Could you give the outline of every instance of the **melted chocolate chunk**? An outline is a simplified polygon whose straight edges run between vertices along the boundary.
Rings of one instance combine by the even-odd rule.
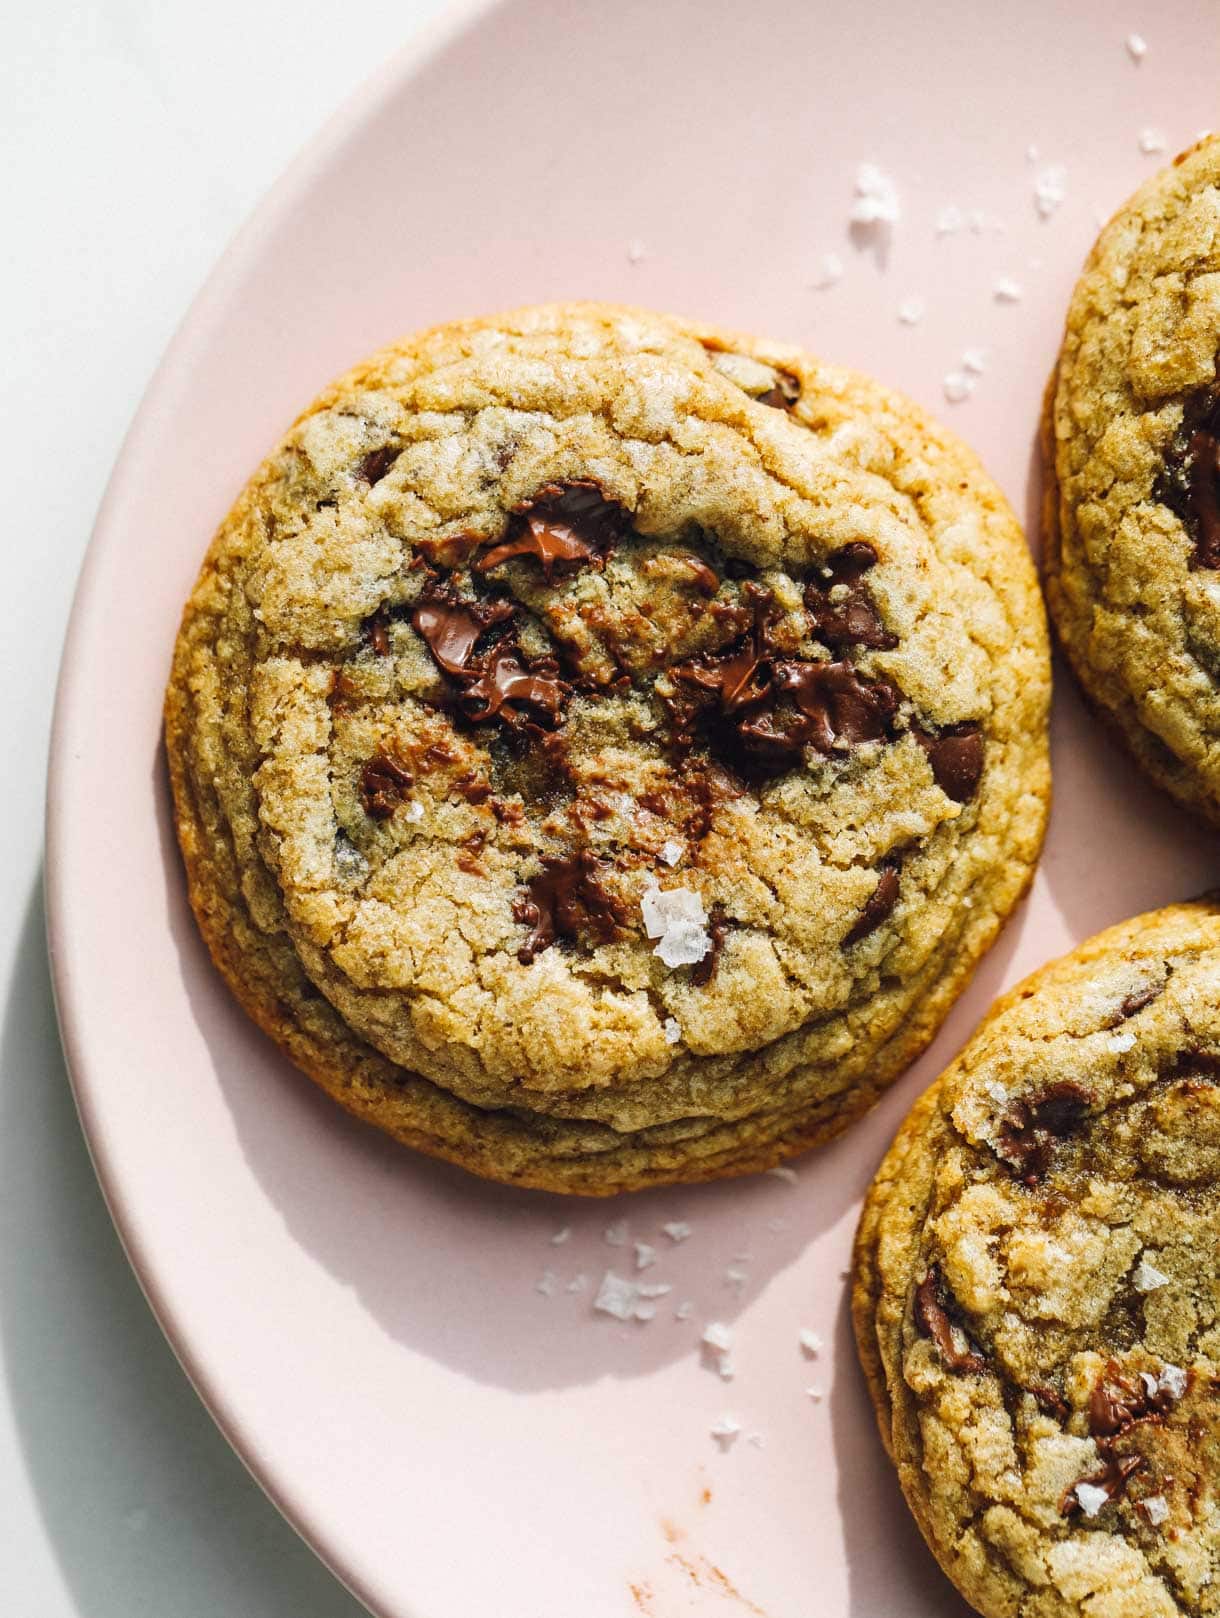
[[[1167,453],[1164,468],[1154,489],[1154,497],[1180,517],[1195,546],[1190,566],[1196,569],[1220,569],[1220,388],[1212,387],[1195,396],[1186,406],[1181,427]]]
[[[1161,1420],[1177,1403],[1176,1397],[1168,1387],[1156,1386],[1150,1391],[1142,1379],[1134,1381],[1122,1375],[1120,1366],[1112,1358],[1107,1364],[1105,1373],[1091,1391],[1089,1409],[1089,1431],[1095,1437],[1114,1437],[1138,1423]]]
[[[1050,1086],[1034,1101],[1017,1101],[1003,1120],[997,1143],[997,1153],[1014,1171],[1018,1180],[1029,1186],[1037,1184],[1049,1168],[1056,1141],[1069,1137],[1081,1125],[1093,1098],[1088,1091],[1072,1081],[1063,1081]]]
[[[1131,1018],[1158,998],[1165,986],[1164,982],[1158,982],[1143,987],[1128,994],[1120,1004],[1117,1014],[1109,1026],[1116,1026],[1123,1021]]]
[[[1070,1407],[1065,1399],[1051,1386],[1044,1384],[1034,1384],[1027,1389],[1043,1411],[1061,1421],[1066,1421],[1070,1414]]]
[[[900,883],[899,871],[896,865],[883,863],[879,868],[880,873],[876,887],[863,907],[857,920],[842,941],[842,947],[848,947],[863,939],[879,928],[892,912],[899,897]]]
[[[379,609],[366,620],[363,628],[373,652],[378,656],[390,656],[391,646],[389,635],[389,617],[384,607]]]
[[[542,870],[527,882],[524,894],[513,903],[513,919],[532,929],[517,958],[526,966],[560,937],[581,940],[589,936],[601,943],[614,938],[627,919],[627,907],[601,884],[606,866],[586,848],[566,859],[542,856]]]
[[[832,553],[824,564],[831,577],[809,582],[803,595],[818,639],[837,652],[854,645],[875,649],[892,649],[898,645],[898,638],[886,631],[863,575],[877,563],[877,552],[865,542],[853,542]],[[832,593],[841,585],[848,591],[832,601]]]
[[[960,1334],[963,1342],[969,1342],[963,1329],[953,1318],[955,1307],[938,1267],[933,1264],[917,1288],[914,1299],[914,1321],[919,1332],[932,1340],[945,1363],[951,1371],[970,1374],[981,1374],[986,1368],[985,1358],[972,1347],[960,1347],[954,1333]]]
[[[366,762],[361,771],[358,791],[365,813],[375,820],[388,820],[404,800],[413,784],[413,776],[393,750],[382,747]]]
[[[466,674],[476,643],[484,631],[513,617],[515,608],[507,601],[482,602],[461,600],[453,591],[435,587],[422,596],[412,615],[412,625],[425,641],[435,661],[444,672],[456,677]]]
[[[1077,1479],[1063,1493],[1059,1507],[1061,1514],[1071,1515],[1083,1509],[1075,1491],[1082,1483],[1104,1490],[1111,1502],[1120,1498],[1125,1493],[1128,1480],[1147,1465],[1146,1457],[1134,1455],[1119,1458],[1107,1445],[1099,1444],[1098,1448],[1105,1458],[1102,1467]]]
[[[801,386],[798,378],[784,370],[775,369],[775,384],[763,394],[757,396],[757,403],[780,409],[791,409],[800,396]]]
[[[557,566],[603,565],[610,546],[626,530],[626,519],[620,504],[607,498],[597,484],[584,479],[567,483],[547,485],[534,499],[516,508],[517,515],[525,521],[519,531],[493,547],[475,563],[477,571],[484,573],[514,557],[532,557],[539,561],[548,584]]]
[[[913,726],[912,733],[927,755],[936,783],[947,796],[959,803],[965,803],[974,797],[981,776],[984,758],[984,742],[980,726],[974,722],[966,722],[946,728],[936,735]]]
[[[401,448],[387,445],[378,448],[365,455],[355,468],[355,475],[372,486],[385,477],[401,453]]]
[[[523,705],[542,715],[552,724],[556,723],[571,686],[554,675],[551,660],[540,673],[524,667],[519,649],[502,643],[468,665],[466,673],[474,676],[466,686],[459,700],[462,709],[471,720],[482,721],[497,717],[510,724],[525,723],[528,717],[520,712]]]
[[[775,658],[774,631],[779,616],[771,592],[747,584],[746,597],[753,624],[735,647],[676,665],[669,671],[681,694],[667,700],[676,747],[689,749],[700,721],[710,728],[712,743],[765,769],[783,769],[799,761],[807,744],[826,754],[886,736],[900,699],[894,686],[862,676],[847,662],[822,663]]]
[[[724,908],[718,901],[711,906],[707,928],[711,941],[711,947],[701,960],[695,963],[690,970],[690,983],[695,986],[704,987],[714,978],[728,929],[728,924]]]

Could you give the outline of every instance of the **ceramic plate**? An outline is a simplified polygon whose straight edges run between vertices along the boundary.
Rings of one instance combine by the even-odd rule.
[[[846,1139],[777,1176],[588,1205],[492,1188],[406,1153],[343,1116],[247,1024],[210,968],[189,916],[168,813],[158,714],[178,614],[212,530],[264,450],[330,376],[400,331],[520,302],[573,296],[630,300],[798,341],[906,390],[971,440],[1032,524],[1036,418],[1070,288],[1101,218],[1164,159],[1214,116],[1216,18],[1208,0],[1159,0],[1140,16],[1099,3],[980,6],[976,0],[836,6],[817,0],[622,0],[605,5],[509,0],[458,13],[360,95],[297,164],[229,250],[171,346],[126,443],[97,526],[68,635],[53,752],[49,860],[51,941],[64,1036],[85,1127],[115,1220],[157,1315],[213,1415],[279,1506],[350,1588],[384,1618],[670,1618],[676,1614],[915,1618],[964,1612],[918,1538],[882,1454],[849,1341],[843,1274],[860,1195],[899,1119],[1005,985],[1109,922],[1205,887],[1217,865],[1207,840],[1140,780],[1059,677],[1054,724],[1056,806],[1042,874],[924,1061]],[[637,1240],[657,1249],[646,1278],[670,1285],[652,1322],[623,1326],[591,1309],[604,1270],[630,1272]],[[903,214],[886,241],[847,228],[858,167],[866,161],[893,179]],[[699,1357],[698,1336],[710,1319],[732,1327],[737,1376],[725,1382]],[[976,349],[973,395],[950,405],[943,382]],[[723,1450],[708,1430],[726,1413],[743,1429]],[[1137,62],[1125,37],[1142,24],[1148,52]],[[803,1327],[825,1340],[812,1358],[797,1341]],[[1019,301],[996,299],[1001,277],[1019,285]],[[676,1243],[661,1226],[681,1219],[692,1233]]]

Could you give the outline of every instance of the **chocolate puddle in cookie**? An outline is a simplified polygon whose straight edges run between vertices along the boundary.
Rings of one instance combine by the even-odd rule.
[[[413,784],[413,775],[395,749],[387,747],[379,750],[362,768],[358,789],[361,802],[367,815],[374,819],[383,820],[391,818],[400,804],[404,802]]]
[[[1050,1086],[1034,1099],[1017,1101],[1002,1120],[996,1148],[998,1154],[1022,1183],[1032,1187],[1044,1177],[1051,1163],[1055,1144],[1073,1134],[1083,1122],[1093,1098],[1085,1088],[1071,1081],[1063,1081]]]
[[[845,948],[862,940],[880,927],[892,912],[898,900],[900,888],[900,878],[898,864],[882,862],[876,887],[863,907],[857,920],[842,941]]]
[[[932,1264],[916,1289],[913,1306],[914,1320],[918,1332],[932,1340],[946,1365],[951,1371],[979,1375],[986,1369],[986,1360],[970,1343],[963,1329],[954,1319],[955,1306],[938,1267]]]
[[[598,484],[588,479],[546,485],[530,500],[514,508],[516,516],[524,519],[520,531],[492,547],[474,563],[477,571],[483,574],[515,557],[531,557],[540,562],[545,579],[550,584],[556,566],[603,565],[612,546],[628,529],[628,520],[621,504],[608,498]]]
[[[554,725],[571,690],[570,684],[558,678],[554,659],[537,659],[527,666],[510,630],[479,652],[474,649],[485,632],[513,621],[516,608],[506,600],[465,600],[457,596],[451,585],[430,584],[411,616],[413,626],[426,643],[435,662],[443,672],[462,685],[456,703],[467,718],[476,723],[495,718],[514,726],[539,717]]]
[[[1191,568],[1220,570],[1220,388],[1213,386],[1187,401],[1181,426],[1165,456],[1164,468],[1154,488],[1154,498],[1174,512],[1183,522],[1194,544]]]
[[[517,957],[526,966],[561,937],[581,942],[591,935],[596,942],[605,942],[615,937],[627,918],[626,907],[602,885],[608,867],[587,848],[565,858],[542,856],[542,869],[526,883],[524,893],[513,903],[513,918],[531,930]]]
[[[866,542],[853,542],[831,553],[823,570],[825,576],[806,585],[804,599],[818,639],[837,652],[855,644],[871,649],[889,650],[898,646],[898,638],[885,629],[875,602],[863,576],[877,564],[877,551]]]
[[[984,744],[981,728],[976,722],[968,721],[933,733],[912,725],[912,734],[926,753],[936,784],[954,801],[964,803],[973,798],[981,777],[984,760]]]

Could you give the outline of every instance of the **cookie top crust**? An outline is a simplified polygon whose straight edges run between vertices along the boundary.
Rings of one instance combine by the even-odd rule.
[[[1220,822],[1220,383],[1220,137],[1206,138],[1143,186],[1103,230],[1075,290],[1044,423],[1048,602],[1066,651],[1090,695],[1112,714],[1146,770],[1183,803]]]
[[[170,762],[195,911],[218,961],[248,1008],[333,1094],[412,1141],[421,1106],[463,1161],[494,1110],[525,1158],[592,1154],[631,1160],[631,1184],[661,1162],[766,1161],[842,1127],[922,1046],[1031,876],[1046,819],[1049,668],[1041,604],[1019,526],[971,453],[905,401],[795,350],[626,308],[564,304],[447,326],[389,347],[327,389],[256,472],[218,534],[184,615],[166,707]],[[359,1101],[341,1076],[354,1061],[372,1076]],[[426,1080],[477,1117],[415,1092]],[[480,1173],[503,1146],[479,1144]]]
[[[1220,902],[1213,898],[1144,916],[1109,930],[1027,980],[1002,1001],[958,1059],[917,1105],[885,1159],[868,1197],[858,1236],[853,1303],[859,1342],[885,1439],[923,1533],[949,1575],[987,1618],[1204,1615],[1220,1611],[1220,1008]]]

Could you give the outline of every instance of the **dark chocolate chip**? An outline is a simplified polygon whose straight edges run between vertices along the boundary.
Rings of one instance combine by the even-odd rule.
[[[858,918],[842,941],[843,947],[851,946],[868,936],[884,923],[893,910],[899,897],[900,881],[899,871],[896,865],[882,864],[876,887],[862,908]]]
[[[915,727],[911,728],[916,740],[924,748],[936,783],[947,796],[959,803],[967,802],[974,796],[980,780],[984,761],[984,742],[980,726],[974,722],[967,722],[946,728],[936,735]]]
[[[1091,1093],[1074,1081],[1063,1081],[1047,1087],[1035,1099],[1018,1101],[1003,1118],[997,1142],[997,1152],[1024,1184],[1032,1186],[1042,1179],[1050,1165],[1056,1141],[1070,1137],[1081,1124],[1093,1099]]]
[[[486,552],[475,565],[483,573],[514,557],[532,557],[540,562],[545,577],[550,583],[556,566],[601,565],[610,546],[626,529],[626,519],[620,503],[609,499],[597,484],[586,479],[546,486],[533,499],[516,508],[517,516],[524,520],[520,530]]]
[[[367,453],[356,467],[356,476],[372,486],[385,477],[401,453],[401,447],[385,445]]]
[[[366,814],[377,820],[389,819],[404,800],[413,784],[413,776],[391,745],[379,749],[362,767],[359,784],[359,795]]]
[[[1059,1503],[1060,1514],[1071,1515],[1083,1509],[1075,1492],[1079,1485],[1085,1484],[1104,1490],[1112,1503],[1125,1493],[1129,1479],[1147,1465],[1146,1457],[1140,1455],[1118,1456],[1107,1445],[1099,1444],[1098,1448],[1105,1458],[1100,1469],[1076,1479],[1064,1492]]]
[[[603,886],[606,865],[585,848],[566,858],[542,856],[542,869],[526,883],[524,892],[513,904],[514,919],[532,930],[518,952],[518,960],[528,965],[560,937],[581,941],[588,935],[600,943],[614,938],[627,919],[627,907]]]
[[[800,397],[801,387],[799,379],[791,373],[775,368],[775,381],[772,387],[757,397],[757,402],[773,408],[790,409]]]
[[[954,1305],[938,1267],[933,1264],[915,1291],[913,1310],[915,1324],[920,1333],[932,1340],[945,1363],[951,1371],[970,1374],[981,1374],[986,1368],[986,1359],[971,1346],[961,1347],[957,1340],[958,1334],[968,1346],[969,1341],[962,1327],[953,1320]]]
[[[690,981],[692,985],[701,987],[707,985],[715,975],[727,933],[728,925],[725,910],[719,902],[714,902],[710,910],[707,930],[711,940],[711,947],[701,960],[691,966]]]
[[[388,656],[392,650],[389,635],[389,618],[384,608],[380,608],[364,623],[364,630],[373,651],[377,656]]]
[[[830,577],[812,581],[806,586],[804,597],[818,639],[837,652],[855,644],[874,649],[892,649],[898,645],[897,637],[886,631],[875,602],[862,576],[877,563],[877,552],[866,542],[853,542],[832,553],[824,565]],[[847,593],[832,601],[832,592],[845,585]]]
[[[1181,426],[1166,455],[1164,467],[1153,492],[1155,498],[1175,512],[1183,522],[1193,542],[1192,569],[1220,569],[1220,388],[1210,387],[1195,395],[1186,405]]]

